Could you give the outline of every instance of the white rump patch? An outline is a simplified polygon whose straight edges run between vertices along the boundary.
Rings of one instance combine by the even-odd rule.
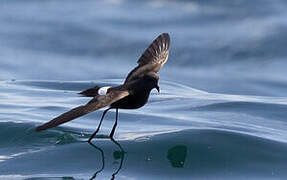
[[[101,95],[106,95],[107,94],[107,90],[112,86],[104,86],[106,87],[102,87],[98,90],[98,94]]]

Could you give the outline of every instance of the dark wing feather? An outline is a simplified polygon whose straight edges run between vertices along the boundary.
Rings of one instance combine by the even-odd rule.
[[[131,71],[128,75],[125,81],[125,83],[130,81],[141,77],[151,71],[157,73],[161,67],[165,64],[168,58],[169,51],[170,45],[170,38],[168,34],[167,33],[163,33],[155,39],[152,43],[145,51],[142,55],[137,62],[138,66]]]
[[[50,128],[55,127],[59,125],[72,120],[79,117],[99,109],[101,108],[109,105],[129,95],[128,91],[111,91],[106,95],[100,95],[94,98],[88,103],[85,105],[77,107],[65,113],[42,125],[37,127],[35,131],[41,131]]]

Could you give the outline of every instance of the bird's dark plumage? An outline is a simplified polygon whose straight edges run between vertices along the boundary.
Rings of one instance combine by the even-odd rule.
[[[40,131],[57,126],[66,122],[74,119],[94,111],[111,104],[129,95],[128,91],[127,90],[123,91],[120,91],[116,90],[111,92],[104,96],[103,95],[99,95],[95,97],[89,102],[85,105],[77,107],[61,115],[46,123],[41,126],[36,127],[36,131]]]
[[[125,83],[130,81],[134,79],[137,79],[141,77],[150,72],[154,72],[157,73],[161,67],[165,64],[168,58],[170,45],[170,38],[168,34],[167,33],[163,33],[155,39],[145,51],[142,55],[137,62],[138,66],[133,69],[128,75],[126,78]]]
[[[99,109],[106,106],[110,106],[109,109],[113,108],[118,109],[134,109],[142,107],[147,101],[149,97],[150,92],[154,87],[159,91],[158,81],[160,76],[157,73],[161,67],[165,64],[168,58],[169,51],[170,45],[170,38],[167,33],[163,33],[155,39],[149,47],[145,51],[142,55],[137,62],[138,66],[133,69],[128,75],[123,85],[108,88],[106,94],[99,93],[101,87],[97,86],[94,87],[81,92],[79,94],[89,97],[93,97],[93,99],[85,105],[80,106],[73,109],[36,128],[36,131],[40,131],[57,126],[64,123]],[[98,132],[99,126],[97,130],[88,141]],[[104,112],[101,122],[105,114]],[[113,130],[114,133],[114,127]]]
[[[79,93],[80,94],[83,96],[90,97],[94,97],[98,95],[98,90],[102,87],[98,86],[94,86],[96,87],[90,88]]]

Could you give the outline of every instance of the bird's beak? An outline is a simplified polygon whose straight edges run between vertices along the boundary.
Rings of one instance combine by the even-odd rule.
[[[157,84],[155,88],[157,89],[158,93],[160,93],[160,89],[158,85]]]

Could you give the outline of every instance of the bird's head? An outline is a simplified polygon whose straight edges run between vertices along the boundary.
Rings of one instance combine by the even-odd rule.
[[[143,77],[145,81],[145,86],[147,86],[151,91],[154,88],[156,88],[159,93],[160,91],[160,89],[158,83],[159,79],[159,75],[156,73],[149,73],[147,74]]]

